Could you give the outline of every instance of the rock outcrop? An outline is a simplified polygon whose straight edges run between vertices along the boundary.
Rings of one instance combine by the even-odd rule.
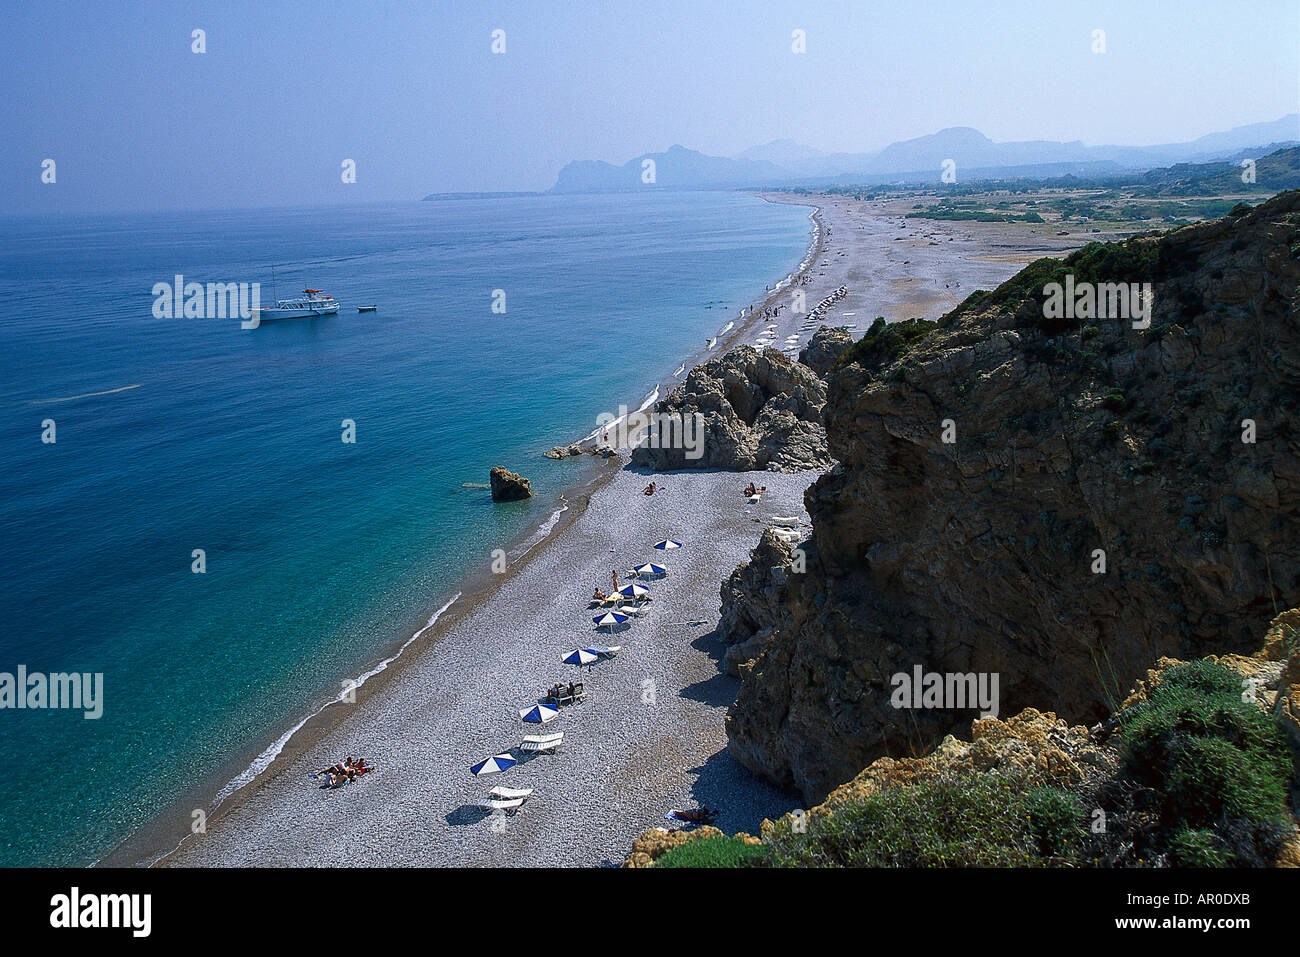
[[[877,758],[926,752],[973,711],[891,707],[891,676],[921,666],[926,672],[999,674],[1000,714],[1049,707],[1071,723],[1092,723],[1155,658],[1235,651],[1256,638],[1277,608],[1294,606],[1300,586],[1300,305],[1300,193],[1292,192],[1223,219],[1109,245],[1093,244],[1062,261],[1041,259],[991,293],[976,293],[929,331],[928,325],[873,327],[830,374],[824,415],[830,454],[839,463],[806,492],[814,533],[805,545],[808,573],[790,577],[763,653],[747,670],[727,721],[730,749],[742,764],[781,784],[798,786],[812,804]],[[1151,327],[1136,330],[1128,317],[1061,319],[1044,303],[1052,281],[1080,291],[1086,283],[1153,283]],[[723,615],[744,618],[744,605]],[[709,397],[727,395],[710,382]]]
[[[741,677],[761,654],[774,631],[774,624],[787,599],[787,584],[794,560],[792,544],[770,527],[765,529],[756,548],[751,551],[749,561],[739,566],[721,585],[721,618],[718,631],[720,640],[728,646],[723,661],[724,671],[735,677]]]
[[[528,499],[533,495],[529,480],[501,466],[494,466],[490,472],[490,480],[491,496],[494,501],[510,501]]]
[[[816,330],[806,346],[799,352],[799,362],[811,368],[819,376],[824,378],[839,358],[853,343],[853,336],[846,327],[830,327],[823,325]]]
[[[690,443],[665,441],[643,443],[632,452],[632,463],[657,470],[700,469],[793,471],[828,468],[830,464],[821,417],[826,398],[825,385],[815,373],[776,350],[741,347],[693,368],[684,382],[652,408],[659,417],[702,415],[703,435],[697,446],[701,454],[692,458]]]
[[[582,455],[583,451],[579,443],[572,443],[566,446],[557,446],[543,453],[544,456],[553,459],[561,459],[569,457],[574,457]]]

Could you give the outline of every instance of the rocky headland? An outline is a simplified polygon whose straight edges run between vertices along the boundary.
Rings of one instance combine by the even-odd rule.
[[[710,412],[712,457],[694,467],[781,468],[787,460],[772,457],[769,422],[817,436],[816,414],[824,420],[828,452],[801,458],[798,468],[837,462],[805,495],[813,532],[799,546],[807,571],[790,574],[783,544],[766,540],[723,589],[722,636],[731,645],[726,666],[744,680],[726,721],[730,751],[746,766],[816,803],[877,759],[926,753],[973,714],[941,709],[899,711],[891,706],[890,676],[921,665],[927,672],[1000,674],[1001,713],[1048,708],[1073,725],[1099,722],[1155,660],[1242,652],[1300,589],[1300,306],[1300,192],[1209,222],[1036,261],[992,292],[977,292],[938,322],[879,323],[833,362],[824,398],[813,375],[802,378],[769,352],[737,351],[698,370],[664,408]],[[1154,299],[1148,327],[1134,328],[1135,316],[1061,315],[1044,306],[1050,282],[1081,290],[1088,284],[1149,283]],[[651,467],[693,467],[663,454],[640,454]],[[751,386],[760,363],[766,389]]]

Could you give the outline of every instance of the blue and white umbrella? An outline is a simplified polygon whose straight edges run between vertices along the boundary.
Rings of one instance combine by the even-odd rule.
[[[666,567],[653,563],[646,563],[634,568],[634,572],[639,576],[646,577],[666,575],[668,571]]]
[[[628,621],[628,616],[614,612],[605,612],[605,613],[592,619],[598,628],[603,627],[612,627],[616,625],[623,624]]]
[[[519,712],[521,720],[525,722],[543,724],[559,716],[559,709],[553,705],[539,704]]]
[[[643,585],[634,582],[619,589],[617,593],[627,598],[642,599],[648,597],[650,593],[648,588]]]
[[[599,660],[599,655],[590,650],[586,649],[577,649],[562,658],[563,663],[575,665],[588,665],[594,663]]]
[[[489,758],[471,767],[471,772],[477,776],[505,771],[516,764],[516,759],[507,754],[503,753]]]
[[[682,547],[681,543],[673,540],[666,540],[658,542],[653,547],[660,550],[669,550]]]

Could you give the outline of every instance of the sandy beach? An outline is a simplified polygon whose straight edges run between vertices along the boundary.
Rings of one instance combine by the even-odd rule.
[[[723,647],[716,637],[720,582],[745,559],[772,516],[796,516],[807,523],[801,495],[816,474],[671,473],[658,478],[668,491],[644,497],[646,474],[627,466],[605,481],[546,539],[478,595],[465,597],[408,653],[363,688],[356,704],[335,704],[297,734],[266,771],[227,800],[206,826],[157,863],[166,866],[309,865],[605,865],[618,864],[637,835],[665,822],[669,808],[714,807],[723,830],[755,832],[761,820],[799,806],[797,794],[779,791],[738,766],[727,754],[723,718],[739,683],[718,671]],[[936,317],[980,287],[992,288],[1040,255],[1062,255],[1088,239],[1054,236],[1051,227],[907,220],[899,203],[771,193],[768,202],[824,203],[813,215],[818,228],[803,271],[782,288],[754,301],[748,314],[684,367],[756,338],[762,328],[775,324],[776,346],[795,356],[817,327],[790,309],[792,289],[803,289],[809,309],[843,285],[848,294],[829,308],[823,322],[864,333],[874,318]],[[517,747],[523,735],[540,729],[519,722],[516,710],[530,706],[555,681],[585,679],[592,697],[543,728],[567,733],[559,754],[527,756],[507,772],[475,779],[469,765]],[[610,585],[610,573],[654,558],[672,568],[669,578],[649,584],[655,598],[644,616],[616,635],[596,634],[587,605],[593,588]],[[338,790],[325,790],[307,775],[350,755],[365,756],[380,772]],[[502,824],[476,805],[493,786],[535,788],[529,804]],[[620,655],[583,671],[560,663],[563,654],[591,642],[623,646]],[[168,848],[190,829],[178,812],[159,829]],[[760,505],[749,505],[739,491],[750,478],[769,489]],[[112,865],[155,858],[120,850],[103,862]],[[667,536],[687,544],[665,555],[650,546]],[[787,305],[774,319],[761,314],[777,304]],[[664,395],[685,373],[659,383]]]

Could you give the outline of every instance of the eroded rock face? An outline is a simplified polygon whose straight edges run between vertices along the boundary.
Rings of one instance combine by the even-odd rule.
[[[514,472],[508,470],[501,466],[491,468],[490,477],[491,496],[494,501],[510,501],[530,498],[533,494],[529,480]]]
[[[775,628],[774,624],[787,598],[787,583],[793,562],[792,545],[771,528],[766,528],[750,557],[750,561],[739,566],[721,585],[722,615],[719,627],[719,637],[728,647],[722,662],[727,673],[738,678],[749,669],[764,649]]]
[[[799,352],[799,361],[808,366],[821,377],[825,377],[836,361],[853,344],[853,336],[847,328],[839,327],[830,327],[823,325],[818,328],[807,345]]]
[[[821,416],[826,399],[825,384],[809,369],[772,348],[760,352],[746,345],[692,369],[685,382],[653,407],[659,415],[680,414],[684,419],[698,412],[703,416],[702,455],[688,458],[688,447],[656,448],[644,443],[632,452],[632,463],[657,470],[702,469],[796,471],[829,467]]]
[[[853,352],[887,359],[849,363],[830,374],[825,418],[830,454],[840,463],[805,493],[814,527],[806,574],[791,577],[764,652],[746,673],[727,721],[730,750],[744,765],[780,783],[797,785],[811,804],[879,757],[921,753],[977,714],[967,711],[892,708],[890,676],[920,665],[926,672],[999,674],[1000,714],[1048,707],[1072,724],[1095,722],[1152,661],[1166,654],[1186,658],[1249,647],[1278,608],[1295,606],[1300,588],[1300,308],[1300,194],[1293,191],[1247,213],[1073,256],[1071,264],[1037,263],[990,295],[969,299],[927,336],[897,351]],[[1150,330],[1117,317],[1046,322],[1039,279],[1074,270],[1079,281],[1152,281],[1156,295]],[[956,441],[943,443],[944,420],[951,420]]]

